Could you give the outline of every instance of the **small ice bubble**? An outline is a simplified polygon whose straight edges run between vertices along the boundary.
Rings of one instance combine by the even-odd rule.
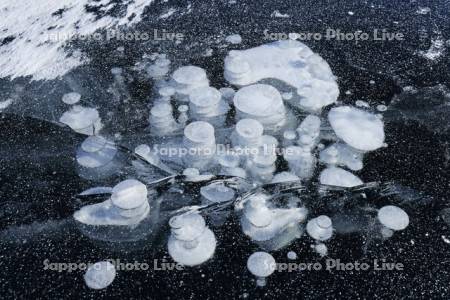
[[[229,101],[233,99],[235,92],[236,91],[232,88],[228,87],[223,87],[225,88],[220,88],[219,90],[222,95],[223,98]]]
[[[71,93],[64,94],[62,98],[62,101],[67,104],[71,105],[75,104],[79,102],[81,98],[81,96],[80,94],[75,92],[71,92]]]
[[[295,260],[297,259],[297,255],[296,252],[292,251],[289,251],[287,254],[287,258],[290,260]]]
[[[84,279],[87,286],[92,289],[103,289],[109,286],[114,280],[116,275],[116,271],[115,266],[111,263],[107,261],[102,261],[94,264],[89,267],[84,275]]]
[[[352,187],[357,186],[363,184],[363,181],[356,176],[349,172],[341,168],[335,167],[328,167],[321,172],[320,177],[320,183],[326,185],[346,187]]]
[[[316,253],[317,253],[322,257],[326,256],[328,254],[328,250],[327,246],[323,243],[319,243],[314,246],[314,249]]]
[[[333,233],[332,221],[331,220],[328,216],[322,215],[320,216],[310,220],[307,224],[306,228],[307,232],[313,239],[321,241],[325,241],[331,238]]]
[[[381,233],[382,237],[386,239],[392,237],[394,233],[394,231],[386,227],[384,227],[381,229]]]
[[[255,276],[259,278],[265,278],[271,275],[276,269],[276,262],[272,255],[266,252],[255,252],[248,258],[247,263],[247,267],[250,272]]]
[[[369,83],[369,84],[374,85],[375,83],[375,81],[374,80],[370,80]]]
[[[242,37],[238,34],[235,34],[227,36],[225,40],[229,43],[234,44],[240,44],[242,41]]]
[[[358,100],[355,102],[356,106],[360,107],[364,107],[369,108],[370,106],[367,102],[360,100]]]
[[[353,16],[354,14],[354,12],[350,11],[348,11],[348,15]]]
[[[385,105],[377,105],[377,107],[376,107],[378,111],[383,112],[387,110],[387,106]]]
[[[389,205],[381,208],[378,212],[378,219],[380,223],[388,228],[396,231],[405,229],[409,224],[409,217],[407,213],[399,207]]]

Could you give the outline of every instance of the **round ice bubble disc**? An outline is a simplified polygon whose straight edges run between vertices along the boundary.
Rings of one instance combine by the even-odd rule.
[[[269,85],[263,84],[256,84],[244,87],[238,90],[235,95],[233,101],[234,105],[238,111],[242,112],[248,115],[251,115],[259,117],[264,117],[273,115],[278,109],[283,106],[283,101],[281,95],[277,89]]]
[[[71,93],[64,94],[62,98],[62,101],[67,104],[71,105],[75,104],[79,102],[81,98],[81,96],[80,94],[75,92],[71,92]]]
[[[192,66],[185,66],[181,67],[174,71],[172,75],[172,77],[177,83],[184,84],[188,85],[194,83],[207,80],[207,78],[205,70],[199,67],[190,65]]]
[[[163,97],[170,97],[174,95],[175,93],[175,89],[173,87],[169,86],[167,86],[160,88],[158,91],[159,95]]]
[[[278,140],[274,137],[270,135],[263,135],[261,139],[261,144],[267,146],[267,148],[273,148],[271,149],[277,148],[279,144]]]
[[[115,266],[111,263],[107,261],[102,261],[94,264],[89,267],[84,275],[84,279],[87,286],[92,289],[103,289],[110,285],[114,280],[116,275],[116,271]]]
[[[407,213],[399,207],[395,206],[388,205],[381,208],[378,212],[378,219],[380,223],[388,228],[396,231],[405,229],[409,224],[409,217]]]
[[[206,224],[204,218],[200,214],[196,213],[186,213],[181,215],[172,217],[169,221],[169,225],[171,228],[172,233],[177,239],[185,241],[191,241],[195,239],[201,235],[206,228]]]
[[[289,251],[287,254],[287,258],[290,260],[295,260],[297,259],[297,255],[296,252],[292,251]]]
[[[194,241],[188,241],[188,242],[180,240],[172,234],[169,238],[168,245],[168,251],[173,260],[183,265],[188,266],[192,266],[199,265],[205,262],[211,258],[214,254],[217,242],[213,232],[209,229],[205,228],[204,232]]]
[[[350,106],[333,107],[329,112],[328,117],[330,124],[337,136],[350,146],[361,151],[370,151],[375,150],[383,146],[385,138],[384,125],[382,121],[373,114]]]
[[[352,187],[357,186],[363,184],[363,181],[358,177],[344,169],[336,167],[330,167],[323,170],[320,175],[319,179],[321,184],[325,185],[345,187]]]
[[[241,119],[236,125],[236,131],[239,135],[240,136],[246,139],[251,139],[256,138],[262,136],[264,129],[263,125],[258,121],[253,119]]]
[[[150,112],[152,116],[157,117],[164,117],[168,116],[172,114],[172,107],[170,104],[166,103],[161,103],[157,104],[152,108]]]
[[[218,183],[215,183],[205,186],[200,189],[200,193],[203,197],[209,201],[217,203],[230,201],[231,200],[235,198],[235,191],[221,183],[217,184]]]
[[[316,218],[310,220],[307,224],[306,228],[307,232],[312,238],[316,240],[323,241],[330,239],[332,235],[333,231],[332,223],[330,218],[327,216],[322,215]]]
[[[185,127],[184,132],[184,136],[189,140],[192,142],[201,144],[208,143],[213,143],[215,139],[214,132],[214,127],[210,124],[207,122],[201,121],[197,121],[191,123]]]
[[[134,209],[139,207],[144,204],[147,199],[147,188],[144,184],[137,180],[133,179],[129,179],[119,183],[113,188],[111,198],[112,204],[117,207],[121,209]]]
[[[195,89],[190,93],[189,98],[191,103],[198,107],[203,107],[201,108],[212,106],[216,106],[218,105],[220,101],[222,96],[220,92],[216,89],[212,87],[200,87]]]
[[[85,139],[81,145],[81,149],[86,152],[91,153],[97,152],[101,150],[105,147],[107,143],[106,139],[100,136],[89,136],[89,137]]]
[[[247,263],[247,267],[250,272],[255,276],[260,277],[267,277],[271,275],[276,269],[276,262],[273,256],[266,252],[255,252],[248,258]]]

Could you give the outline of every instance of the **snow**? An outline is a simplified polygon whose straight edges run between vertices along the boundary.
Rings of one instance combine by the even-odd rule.
[[[22,76],[31,76],[35,80],[50,80],[64,75],[72,69],[88,61],[89,60],[78,55],[71,55],[65,50],[72,37],[77,36],[84,37],[89,36],[102,29],[112,29],[119,25],[130,26],[139,22],[146,7],[151,4],[154,0],[145,0],[123,1],[127,11],[122,16],[114,17],[108,14],[99,17],[93,13],[86,11],[86,5],[95,6],[104,11],[112,1],[104,0],[97,2],[89,0],[54,0],[45,2],[32,0],[3,0],[0,6],[0,17],[2,21],[0,25],[0,40],[10,37],[15,37],[12,41],[0,46],[0,77],[9,77],[14,78]]]
[[[267,277],[271,275],[276,269],[276,262],[272,255],[266,252],[255,252],[248,258],[247,263],[247,267],[250,272],[254,275],[258,277]]]
[[[235,34],[227,36],[225,40],[229,43],[234,44],[240,44],[242,41],[242,37],[238,34]]]
[[[320,216],[310,220],[307,224],[306,229],[307,232],[313,239],[321,241],[325,241],[331,238],[333,233],[333,229],[331,220],[328,216],[322,215]]]
[[[375,115],[365,111],[349,106],[342,106],[338,107],[335,107],[330,110],[328,117],[330,123],[337,136],[353,148],[363,151],[370,151],[375,150],[383,146],[385,137],[383,122]]]
[[[298,94],[296,98],[292,100],[294,104],[312,111],[316,111],[327,105],[334,103],[339,95],[339,90],[333,74],[328,64],[319,56],[311,51],[307,46],[300,42],[292,40],[283,40],[245,50],[231,50],[225,60],[225,79],[232,84],[240,86],[253,84],[263,79],[270,78],[279,80],[295,88]]]
[[[323,170],[320,175],[320,183],[326,185],[338,186],[345,187],[352,187],[357,186],[363,184],[362,180],[356,176],[349,172],[343,169],[336,167],[330,167]]]
[[[84,275],[84,279],[87,286],[92,289],[103,289],[109,286],[114,280],[116,275],[116,271],[115,266],[111,263],[107,261],[102,261],[94,264],[89,267]]]
[[[409,217],[407,213],[399,207],[389,205],[381,208],[378,212],[378,218],[379,222],[388,228],[396,231],[405,229],[409,224]]]

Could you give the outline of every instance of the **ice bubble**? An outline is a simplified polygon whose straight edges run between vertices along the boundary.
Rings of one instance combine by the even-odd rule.
[[[170,97],[174,95],[175,93],[175,89],[173,87],[169,86],[163,86],[165,87],[161,87],[158,91],[159,95],[163,97]]]
[[[191,117],[195,120],[202,120],[207,121],[217,126],[223,126],[229,109],[229,104],[222,100],[222,94],[216,89],[212,87],[200,87],[191,91],[189,96],[190,102],[189,104]]]
[[[183,175],[184,175],[188,177],[195,177],[200,175],[200,173],[198,169],[194,168],[187,168],[183,170]]]
[[[234,105],[237,111],[236,114],[237,119],[244,119],[248,118],[257,120],[268,130],[273,131],[285,124],[286,111],[280,94],[277,89],[269,85],[263,84],[256,84],[244,87],[237,91],[233,99]]]
[[[193,266],[201,264],[209,259],[213,256],[216,246],[216,239],[213,232],[206,227],[204,219],[198,213],[189,213],[182,215],[173,217],[168,221],[171,228],[171,233],[168,244],[169,255],[178,263],[188,266]]]
[[[258,277],[263,278],[270,276],[276,269],[276,262],[272,255],[266,252],[255,252],[248,258],[247,263],[247,268],[253,275]]]
[[[67,104],[71,105],[75,104],[79,102],[81,98],[81,96],[80,94],[75,92],[71,92],[71,93],[64,94],[62,98],[62,101]]]
[[[133,179],[129,179],[119,183],[113,188],[112,193],[111,200],[114,206],[125,210],[138,208],[138,207],[142,206],[147,199],[147,188],[144,184],[137,180]]]
[[[196,88],[209,86],[209,82],[205,70],[199,67],[190,65],[191,66],[184,66],[179,68],[172,73],[173,86],[179,96],[179,100],[184,101],[189,101],[188,97],[191,91]]]
[[[345,166],[354,171],[362,170],[363,166],[363,154],[351,147],[343,143],[337,143],[332,145],[320,152],[320,162],[331,165],[336,165]]]
[[[351,187],[358,186],[364,183],[358,177],[347,171],[341,168],[335,167],[328,167],[321,172],[320,177],[320,183],[326,185],[346,187]]]
[[[336,107],[331,109],[328,116],[330,123],[337,136],[353,148],[363,151],[370,151],[375,150],[383,146],[384,140],[385,139],[384,126],[383,122],[373,114],[348,106],[342,106],[340,107]]]
[[[317,253],[322,257],[326,256],[328,253],[328,249],[326,245],[322,243],[317,243],[319,244],[314,245],[314,249],[316,253]]]
[[[233,44],[240,44],[242,41],[242,39],[240,35],[238,34],[235,34],[227,36],[225,40],[230,43]]]
[[[405,229],[409,224],[409,217],[407,213],[399,207],[389,205],[381,208],[378,212],[377,216],[380,223],[388,228],[396,231]]]
[[[284,147],[293,145],[295,140],[296,140],[297,136],[296,132],[292,130],[285,130],[283,134],[283,145],[286,146]]]
[[[232,200],[235,196],[235,191],[221,183],[214,183],[209,185],[208,185],[201,188],[200,191],[201,196],[208,201],[216,203],[220,202],[224,202]]]
[[[114,159],[117,157],[118,151],[114,143],[108,141],[103,137],[97,135],[95,136],[90,136],[84,140],[80,147],[77,149],[76,156],[76,160],[80,167],[79,171],[80,176],[87,179],[92,179],[106,177],[114,173],[120,166],[120,162]]]
[[[107,261],[102,261],[94,264],[89,267],[84,275],[84,279],[87,286],[92,289],[103,289],[109,286],[114,280],[116,275],[116,271],[115,266],[111,263]]]
[[[292,99],[293,104],[299,105],[311,110],[318,110],[324,106],[335,102],[339,94],[339,90],[334,77],[328,64],[304,44],[298,41],[290,40],[283,40],[240,51],[235,50],[231,51],[225,59],[224,75],[226,80],[235,85],[242,86],[253,84],[265,79],[275,79],[283,82],[293,87],[297,90],[298,95]]]
[[[297,258],[297,254],[293,251],[289,251],[287,254],[287,258],[291,260],[296,260]]]
[[[267,226],[271,224],[273,215],[269,208],[267,207],[266,202],[267,196],[260,194],[256,194],[249,199],[245,207],[244,215],[250,222],[252,224],[257,227],[263,227]]]
[[[6,99],[8,100],[0,101],[0,111],[4,110],[5,109],[10,106],[13,103],[13,99]]]
[[[214,127],[210,124],[203,121],[197,121],[191,123],[185,127],[184,131],[184,135],[187,140],[193,144],[197,145],[200,144],[211,144],[215,142]]]
[[[333,233],[332,221],[331,220],[328,216],[322,215],[320,216],[310,220],[307,224],[306,228],[307,232],[313,239],[321,241],[325,241],[331,238]]]
[[[91,135],[98,133],[102,126],[100,117],[98,112],[96,108],[91,108],[75,105],[70,110],[65,112],[61,117],[59,121],[67,125],[75,131],[82,134]]]
[[[378,111],[383,112],[387,110],[387,106],[385,105],[377,105],[377,107],[376,107]]]
[[[222,95],[223,98],[227,100],[232,100],[234,96],[235,92],[235,90],[233,88],[225,87],[224,88],[220,88],[219,90]]]

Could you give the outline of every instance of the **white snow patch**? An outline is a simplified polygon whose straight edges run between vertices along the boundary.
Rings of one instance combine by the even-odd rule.
[[[167,12],[159,16],[159,19],[166,19],[173,15],[177,10],[173,8],[170,8]]]
[[[9,0],[3,0],[0,6],[0,41],[7,38],[14,39],[0,47],[0,77],[9,77],[14,78],[22,76],[31,76],[35,80],[54,79],[63,75],[73,68],[87,62],[85,58],[75,55],[70,56],[64,49],[70,39],[75,36],[88,36],[100,29],[112,28],[118,25],[131,25],[140,21],[144,9],[154,0],[126,0],[127,10],[124,16],[120,18],[106,16],[99,18],[95,15],[86,11],[85,5],[107,7],[109,0],[103,0],[99,2],[94,2],[90,0],[50,0],[46,1],[24,0],[19,1]],[[132,15],[136,15],[130,22],[129,19]]]

